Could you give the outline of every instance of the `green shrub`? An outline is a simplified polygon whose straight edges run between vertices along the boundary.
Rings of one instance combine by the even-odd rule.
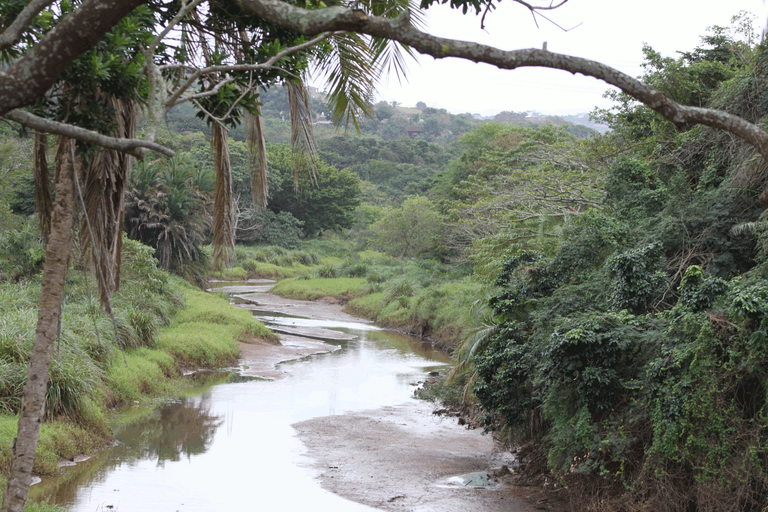
[[[208,367],[219,367],[231,362],[240,354],[236,341],[243,331],[239,326],[220,325],[198,322],[186,322],[179,324],[173,324],[162,332],[159,337],[157,347],[171,354],[186,365]]]
[[[401,278],[388,282],[384,287],[384,295],[387,303],[397,301],[401,307],[407,307],[409,300],[414,294],[417,284],[412,279],[406,278]]]
[[[41,271],[45,258],[45,249],[41,241],[39,231],[32,220],[30,220],[19,230],[12,229],[0,234],[0,268],[5,274],[8,280],[15,280],[23,278],[29,278]]]
[[[322,278],[332,278],[337,277],[337,269],[334,265],[330,264],[322,264],[314,271],[316,276]]]
[[[650,305],[653,300],[661,296],[668,284],[666,275],[661,268],[661,248],[659,244],[653,243],[643,247],[626,251],[610,259],[607,266],[615,280],[612,299],[614,310],[627,309],[634,313],[644,312]]]

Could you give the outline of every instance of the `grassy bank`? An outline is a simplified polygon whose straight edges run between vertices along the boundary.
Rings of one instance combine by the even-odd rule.
[[[223,269],[215,273],[213,277],[226,280],[245,280],[251,278],[259,278],[279,280],[298,276],[310,272],[312,267],[320,262],[320,257],[316,251],[306,250],[291,250],[276,246],[237,246],[235,250],[235,262],[230,268]]]
[[[233,363],[239,355],[237,341],[272,340],[276,337],[247,311],[232,307],[226,298],[202,292],[183,281],[157,269],[150,248],[125,239],[121,290],[112,299],[116,325],[90,301],[85,278],[73,270],[69,274],[63,311],[61,343],[52,365],[46,406],[47,416],[42,428],[34,472],[41,475],[57,473],[59,459],[94,451],[112,440],[107,418],[109,409],[117,405],[179,394],[187,384],[180,379],[184,369],[193,368],[219,368]],[[21,394],[35,332],[37,302],[40,291],[39,278],[26,282],[0,284],[0,454],[0,476],[7,476],[10,466],[11,444],[16,431]]]
[[[344,252],[323,255],[320,265],[297,277],[278,282],[271,292],[289,298],[308,300],[332,297],[346,304],[346,312],[374,320],[382,326],[430,338],[449,350],[458,345],[465,333],[467,326],[477,322],[473,315],[475,302],[485,293],[482,286],[468,277],[454,274],[445,266],[433,261],[398,260],[374,251],[354,253]]]
[[[289,298],[304,300],[315,300],[326,297],[333,297],[344,302],[358,296],[363,295],[366,282],[365,278],[349,277],[328,278],[316,277],[301,277],[288,279],[278,282],[272,289],[273,293]]]

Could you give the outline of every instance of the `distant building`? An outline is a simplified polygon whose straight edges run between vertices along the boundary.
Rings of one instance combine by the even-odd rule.
[[[306,87],[308,95],[313,98],[322,98],[323,94],[317,87],[312,86],[308,86]]]
[[[408,135],[410,138],[414,138],[418,135],[422,133],[422,129],[418,126],[410,126],[407,131]]]

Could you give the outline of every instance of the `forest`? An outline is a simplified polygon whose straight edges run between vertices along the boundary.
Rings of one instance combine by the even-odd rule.
[[[215,367],[236,356],[232,339],[275,336],[249,317],[202,304],[207,278],[276,278],[275,293],[297,298],[338,297],[351,313],[429,340],[452,355],[453,370],[430,391],[430,398],[459,408],[505,448],[517,450],[525,480],[539,483],[544,476],[566,488],[577,510],[632,511],[763,511],[768,505],[768,222],[765,205],[768,165],[754,143],[702,124],[681,126],[624,91],[607,92],[614,106],[590,112],[590,125],[608,127],[600,132],[562,119],[505,111],[486,121],[436,108],[361,100],[360,115],[343,130],[333,124],[354,109],[331,92],[298,92],[268,76],[242,96],[258,108],[257,120],[244,108],[232,121],[213,122],[189,102],[171,106],[157,127],[146,112],[138,116],[137,128],[157,131],[153,140],[174,153],[134,161],[116,210],[94,205],[90,188],[113,186],[89,180],[74,188],[74,240],[65,283],[57,350],[45,396],[45,418],[34,473],[53,472],[58,457],[93,449],[109,437],[108,411],[118,404],[174,392],[183,365]],[[69,157],[57,138],[10,122],[0,125],[0,491],[11,475],[14,439],[33,345],[51,220],[44,215],[60,192],[46,162],[60,169]],[[694,50],[667,57],[645,46],[642,81],[676,103],[726,112],[762,128],[768,115],[768,44],[759,39],[752,16],[741,12],[728,27],[713,26]],[[141,13],[110,34],[106,46],[77,61],[94,79],[80,86],[69,76],[57,101],[35,107],[67,120],[87,98],[79,88],[97,87],[114,95],[126,94],[112,78],[128,71],[99,52],[129,51],[125,34],[145,22]],[[220,121],[237,91],[225,86],[198,100]],[[222,218],[219,184],[221,147],[226,147],[233,210]],[[81,121],[88,127],[118,130],[107,117],[120,108],[93,99],[99,110]],[[96,253],[116,249],[119,273],[104,285],[106,264]],[[118,166],[91,146],[81,145],[76,158]],[[197,320],[216,324],[190,348],[179,340],[195,332]],[[95,239],[89,221],[118,223],[115,234]],[[217,239],[222,224],[233,244]],[[141,375],[127,371],[128,360],[142,368]],[[253,124],[260,124],[261,141],[254,141]],[[296,109],[305,122],[297,133]],[[330,42],[317,53],[336,51]],[[296,56],[293,71],[306,64]]]

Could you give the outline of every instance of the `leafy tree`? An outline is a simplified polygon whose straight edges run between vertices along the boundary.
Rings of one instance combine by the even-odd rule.
[[[292,156],[288,146],[270,145],[270,164],[273,175],[282,177],[280,183],[271,189],[269,209],[276,214],[289,213],[301,222],[304,235],[309,237],[318,235],[325,231],[337,231],[350,228],[354,221],[354,211],[360,202],[360,181],[356,176],[346,169],[339,170],[322,162],[318,162],[316,184],[312,184],[307,178],[301,178],[297,184],[294,180],[292,169]]]
[[[373,238],[373,244],[376,248],[393,256],[403,258],[437,256],[439,244],[437,240],[441,230],[438,214],[432,203],[424,196],[410,196],[405,199],[400,207],[385,209],[380,220],[374,223],[370,228]]]

